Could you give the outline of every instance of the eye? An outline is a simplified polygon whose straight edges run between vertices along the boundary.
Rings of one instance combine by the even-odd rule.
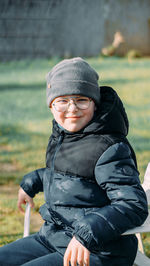
[[[85,98],[81,98],[77,99],[77,102],[82,103],[90,102],[89,101],[89,99]]]
[[[58,99],[56,103],[65,104],[69,103],[68,102],[68,100],[66,99],[59,99],[59,101]]]

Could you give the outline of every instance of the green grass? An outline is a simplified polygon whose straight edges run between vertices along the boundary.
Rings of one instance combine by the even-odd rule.
[[[45,152],[49,136],[51,132],[51,123],[52,117],[49,110],[46,105],[45,84],[45,79],[46,73],[59,61],[58,57],[51,60],[25,60],[17,62],[0,63],[0,225],[0,245],[10,242],[22,236],[23,226],[23,216],[18,213],[16,205],[17,203],[17,192],[21,179],[24,174],[37,168],[43,167],[45,162]],[[99,85],[105,85],[112,86],[117,92],[123,101],[128,115],[130,124],[129,139],[136,152],[141,181],[142,181],[146,166],[150,159],[150,143],[149,139],[150,125],[150,110],[149,106],[150,92],[149,86],[150,82],[150,59],[146,58],[136,59],[129,61],[125,58],[100,58],[90,58],[86,60],[96,69],[100,77]],[[32,214],[31,231],[34,232],[39,228],[41,221],[37,213],[39,207],[43,201],[43,197],[41,194],[36,197],[36,207]],[[146,252],[150,257],[150,234],[143,234],[144,244]]]

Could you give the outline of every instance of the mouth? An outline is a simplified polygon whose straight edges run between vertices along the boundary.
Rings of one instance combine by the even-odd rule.
[[[68,118],[71,119],[79,119],[81,117],[77,116],[67,116],[69,117],[64,117],[68,119]]]

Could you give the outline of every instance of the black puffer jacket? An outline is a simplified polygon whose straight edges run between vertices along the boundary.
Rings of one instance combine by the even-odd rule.
[[[21,187],[32,197],[40,191],[44,191],[46,203],[40,208],[40,212],[45,222],[40,231],[40,236],[47,245],[51,245],[63,255],[66,248],[73,235],[85,246],[92,252],[98,254],[107,254],[128,256],[128,253],[135,243],[135,236],[120,236],[126,230],[142,224],[147,216],[147,203],[145,194],[140,184],[138,171],[137,171],[135,155],[131,147],[126,138],[128,131],[128,120],[121,101],[115,91],[109,87],[101,87],[101,102],[100,107],[93,119],[84,129],[76,133],[70,133],[60,128],[54,120],[53,125],[53,131],[48,144],[46,156],[46,168],[39,169],[26,175],[21,183]]]

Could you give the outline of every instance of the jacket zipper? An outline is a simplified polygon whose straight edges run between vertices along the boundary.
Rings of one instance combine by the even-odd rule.
[[[51,207],[50,205],[49,210],[51,213],[51,219],[58,225],[56,226],[60,226],[64,228],[64,229],[68,229],[70,232],[71,234],[72,229],[73,228],[69,225],[63,222],[60,218]],[[56,156],[59,150],[63,140],[64,136],[63,131],[59,137],[57,145],[55,150],[54,155],[52,159],[51,172],[51,176],[52,178],[52,174],[54,173],[54,167]],[[54,180],[52,180],[51,185],[53,181]]]
[[[61,135],[59,137],[56,147],[55,151],[52,158],[52,161],[50,169],[50,178],[51,182],[50,180],[49,185],[48,191],[50,191],[50,188],[53,182],[54,167],[56,156],[59,150],[63,140],[64,136],[64,135],[62,132]],[[51,201],[49,196],[49,208],[50,212],[52,210],[51,205]]]

